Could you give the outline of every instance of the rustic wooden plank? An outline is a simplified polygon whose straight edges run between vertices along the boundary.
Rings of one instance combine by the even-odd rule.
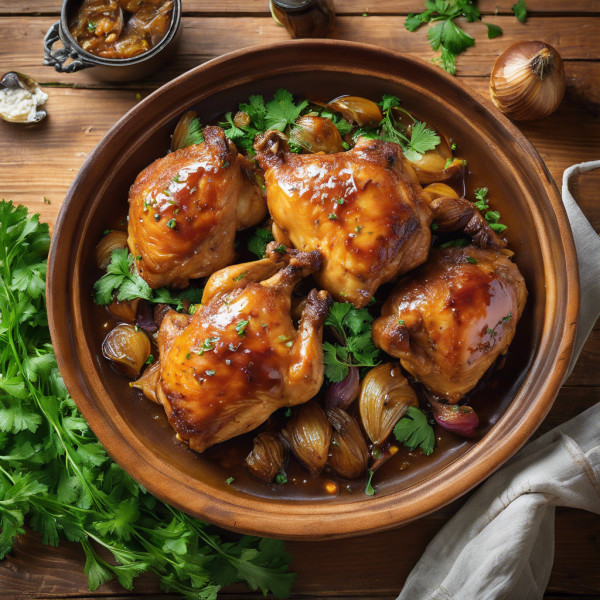
[[[340,15],[369,13],[402,15],[412,12],[421,12],[424,8],[424,0],[337,0],[336,5],[336,12]],[[268,14],[268,0],[246,0],[242,3],[238,0],[184,0],[183,4],[184,14],[219,14],[230,13],[232,17],[237,14]],[[562,14],[587,13],[591,14],[600,12],[600,2],[596,0],[573,0],[569,2],[562,0],[527,0],[527,7],[529,14]],[[58,14],[62,3],[58,0],[18,0],[0,0],[0,14]],[[477,4],[482,14],[512,14],[511,8],[516,0],[480,0]]]
[[[600,330],[594,329],[584,346],[578,361],[572,373],[566,382],[566,385],[573,386],[600,386]]]
[[[293,567],[299,576],[292,592],[294,597],[360,596],[395,596],[400,590],[408,574],[430,541],[447,520],[430,516],[408,525],[398,530],[343,540],[320,542],[289,542],[285,548],[293,554]],[[86,577],[83,573],[84,556],[76,544],[65,543],[52,551],[41,545],[39,535],[31,532],[18,540],[14,552],[0,564],[0,599],[35,598],[74,598],[89,595]],[[600,593],[600,573],[597,568],[600,561],[599,516],[581,511],[559,508],[557,512],[555,563],[547,592],[564,592],[582,594]],[[128,594],[113,581],[99,589],[98,594],[129,599],[140,594],[155,594],[162,599],[154,575],[144,575],[136,580],[134,594]],[[229,590],[232,595],[248,593],[242,585]]]
[[[525,26],[512,17],[504,16],[492,16],[485,20],[501,26],[504,30],[504,36],[491,40],[487,39],[485,26],[480,23],[465,24],[465,29],[478,40],[474,47],[458,59],[460,75],[489,73],[497,55],[513,42],[534,39],[542,39],[554,45],[565,59],[572,60],[600,59],[600,17],[571,17],[567,27],[562,17],[531,18]],[[187,17],[184,21],[184,34],[180,50],[167,67],[150,80],[155,83],[167,81],[187,70],[218,55],[257,44],[288,40],[287,32],[274,24],[270,17],[209,18]],[[40,82],[65,84],[88,87],[108,87],[94,79],[92,70],[71,74],[59,74],[49,67],[42,66],[44,35],[55,19],[47,17],[2,17],[0,21],[0,71],[18,70],[28,74]],[[398,51],[412,53],[428,61],[435,56],[428,43],[425,30],[411,33],[404,28],[402,17],[355,17],[338,18],[331,37],[379,45]],[[135,90],[147,87],[147,81],[130,84]]]

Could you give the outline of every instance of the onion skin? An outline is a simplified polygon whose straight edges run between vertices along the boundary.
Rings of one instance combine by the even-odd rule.
[[[147,398],[156,403],[159,404],[159,403],[156,393],[156,389],[160,376],[161,368],[160,361],[156,361],[147,368],[139,379],[130,383],[130,387],[136,388],[141,390]]]
[[[181,118],[175,129],[172,137],[171,150],[175,151],[180,149],[185,146],[182,145],[188,133],[189,127],[192,121],[198,114],[194,111],[187,111]]]
[[[360,379],[358,367],[349,367],[348,374],[342,381],[330,384],[325,399],[325,409],[327,413],[337,407],[344,410],[347,409],[358,396],[360,392]]]
[[[526,121],[541,119],[548,116],[554,112],[562,100],[566,86],[563,62],[559,54],[551,45],[538,41],[516,43],[510,46],[498,57],[494,65],[490,81],[490,95],[493,102],[500,111],[513,120]]]
[[[342,114],[345,119],[360,126],[376,126],[382,121],[383,116],[379,107],[375,102],[361,97],[347,96],[334,99],[327,104],[327,107]]]
[[[365,431],[372,443],[376,445],[383,443],[390,434],[395,424],[406,412],[409,406],[418,407],[418,400],[416,394],[402,374],[400,368],[397,364],[389,363],[371,369],[362,382],[361,392],[359,402],[359,409],[362,423]]]
[[[431,199],[433,201],[439,198],[445,197],[449,197],[453,198],[458,199],[459,197],[455,190],[449,186],[443,183],[434,183],[427,185],[424,189],[424,191]]]
[[[340,152],[344,150],[342,139],[338,130],[334,123],[329,119],[323,117],[307,115],[297,119],[290,132],[290,141],[300,146],[305,150],[310,153],[324,152],[328,154]]]
[[[157,331],[158,327],[155,322],[152,309],[149,304],[146,300],[142,300],[138,307],[137,315],[135,319],[136,325],[141,328],[148,332],[152,333]]]
[[[332,434],[332,427],[323,410],[315,401],[311,400],[296,409],[293,416],[289,419],[285,429],[280,433],[289,444],[292,451],[298,460],[311,471],[313,475],[318,476],[327,461]]]
[[[134,326],[129,324],[120,324],[111,331],[106,337],[102,346],[102,350],[104,357],[111,361],[115,367],[126,375],[132,378],[138,377],[144,364],[150,355],[151,347],[150,342],[146,334],[141,330],[136,330]]]
[[[140,300],[139,297],[130,301],[119,301],[115,298],[111,304],[107,308],[112,315],[119,320],[124,322],[134,324],[136,320],[137,311]]]
[[[432,409],[435,420],[441,427],[458,435],[465,437],[474,437],[479,423],[478,417],[472,408],[468,406],[449,405],[437,401],[429,396],[428,401]]]
[[[347,479],[353,479],[362,475],[367,467],[369,455],[368,448],[359,426],[354,418],[340,408],[336,407],[326,413],[333,427],[332,436],[327,464],[340,476]]]
[[[96,247],[95,256],[96,264],[99,268],[104,270],[110,264],[113,251],[120,249],[127,248],[127,233],[120,231],[112,231],[103,237],[103,238]]]
[[[253,449],[247,457],[245,462],[248,470],[251,474],[259,479],[265,484],[270,484],[282,468],[286,455],[286,448],[281,438],[277,433],[271,432],[262,432],[254,440],[254,444]]]

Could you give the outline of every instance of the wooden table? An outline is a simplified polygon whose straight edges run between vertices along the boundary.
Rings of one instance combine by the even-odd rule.
[[[43,84],[50,97],[47,107],[50,117],[38,127],[23,129],[0,122],[0,196],[28,206],[53,225],[70,182],[92,149],[120,116],[158,86],[200,63],[227,52],[252,45],[288,39],[285,30],[275,25],[268,12],[267,0],[184,0],[184,39],[178,55],[164,70],[147,80],[119,86],[97,82],[87,73],[60,75],[42,65],[44,34],[59,15],[60,0],[0,0],[0,73],[15,70],[29,74]],[[527,0],[530,15],[526,24],[519,23],[509,10],[514,0],[482,0],[478,3],[486,21],[503,27],[504,36],[488,41],[484,24],[476,23],[463,26],[478,42],[458,60],[458,77],[487,97],[489,76],[495,57],[511,43],[521,40],[541,40],[551,43],[564,58],[567,83],[565,99],[555,114],[543,121],[519,125],[539,151],[559,186],[564,169],[572,164],[600,158],[600,0]],[[427,544],[465,499],[399,530],[349,540],[318,543],[287,543],[298,578],[294,591],[296,597],[395,597]],[[19,540],[12,555],[0,564],[0,598],[78,598],[94,596],[109,598],[167,598],[150,574],[137,579],[135,593],[127,593],[112,581],[91,595],[83,571],[84,556],[77,545],[65,543],[56,548],[43,547],[37,534],[29,533]],[[600,517],[582,511],[558,509],[556,521],[556,556],[546,598],[600,598]],[[429,60],[433,55],[423,31],[410,34],[403,26],[405,14],[422,10],[422,0],[337,0],[338,17],[331,37],[377,44]],[[600,324],[596,325],[576,367],[536,436],[569,419],[600,400]],[[583,175],[573,184],[575,196],[596,230],[600,230],[600,172]],[[226,592],[237,599],[248,593],[244,586],[234,586]]]

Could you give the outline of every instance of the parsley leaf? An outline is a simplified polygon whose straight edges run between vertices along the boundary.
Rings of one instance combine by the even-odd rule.
[[[45,302],[46,261],[49,244],[48,228],[34,216],[28,218],[27,209],[2,201],[0,205],[0,419],[0,560],[9,553],[17,536],[23,534],[26,522],[42,535],[42,543],[55,546],[63,539],[80,543],[86,555],[85,570],[92,591],[113,578],[130,591],[136,577],[149,570],[159,577],[162,589],[179,593],[192,600],[215,600],[221,581],[246,581],[250,588],[284,597],[288,595],[295,576],[288,572],[289,554],[285,553],[281,542],[244,536],[235,544],[222,541],[219,536],[208,532],[206,524],[162,503],[148,493],[108,457],[69,396],[56,364],[50,341]],[[129,258],[121,254],[116,257],[111,275],[127,281]],[[111,559],[106,561],[95,549],[100,546]],[[16,277],[25,264],[28,270]]]
[[[114,250],[111,256],[111,261],[107,267],[107,272],[94,285],[94,300],[97,304],[104,305],[112,303],[115,292],[118,301],[127,301],[141,298],[154,303],[161,303],[181,305],[181,298],[185,298],[185,291],[175,297],[165,288],[153,290],[133,269],[134,261],[133,255],[129,254],[126,248]]]
[[[493,39],[495,38],[503,35],[503,31],[499,26],[492,24],[484,22],[482,23],[487,26],[488,32],[488,39]]]
[[[365,367],[373,367],[380,363],[376,362],[380,352],[375,346],[371,337],[371,325],[373,318],[366,308],[356,309],[352,304],[334,302],[330,308],[325,324],[334,328],[343,344],[332,344],[326,341],[323,345],[325,370],[325,374],[329,381],[338,382],[345,378],[350,366]]]
[[[439,136],[433,131],[427,128],[426,124],[422,122],[416,122],[413,127],[411,134],[410,145],[404,152],[407,159],[414,162],[420,160],[423,154],[429,150],[433,150],[441,141]]]
[[[297,105],[294,102],[292,95],[288,90],[280,89],[275,92],[273,100],[269,101],[266,105],[265,125],[267,129],[275,129],[281,131],[285,129],[287,125],[291,125],[300,115],[302,111],[308,104],[308,100],[303,101]]]
[[[254,231],[248,243],[248,250],[256,255],[260,259],[265,257],[267,244],[275,240],[271,230],[257,227]]]
[[[425,455],[429,455],[433,453],[435,442],[435,437],[433,428],[428,422],[426,414],[421,409],[410,406],[404,417],[398,421],[394,428],[393,433],[397,440],[412,450],[419,447]]]
[[[518,20],[522,23],[526,22],[527,16],[527,11],[526,4],[525,0],[518,0],[516,4],[511,7],[513,12]]]

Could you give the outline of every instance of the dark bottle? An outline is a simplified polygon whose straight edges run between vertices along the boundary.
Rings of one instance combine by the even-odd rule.
[[[275,20],[284,26],[293,38],[314,38],[325,37],[329,32],[335,20],[335,10],[333,0],[270,0],[271,10]]]

